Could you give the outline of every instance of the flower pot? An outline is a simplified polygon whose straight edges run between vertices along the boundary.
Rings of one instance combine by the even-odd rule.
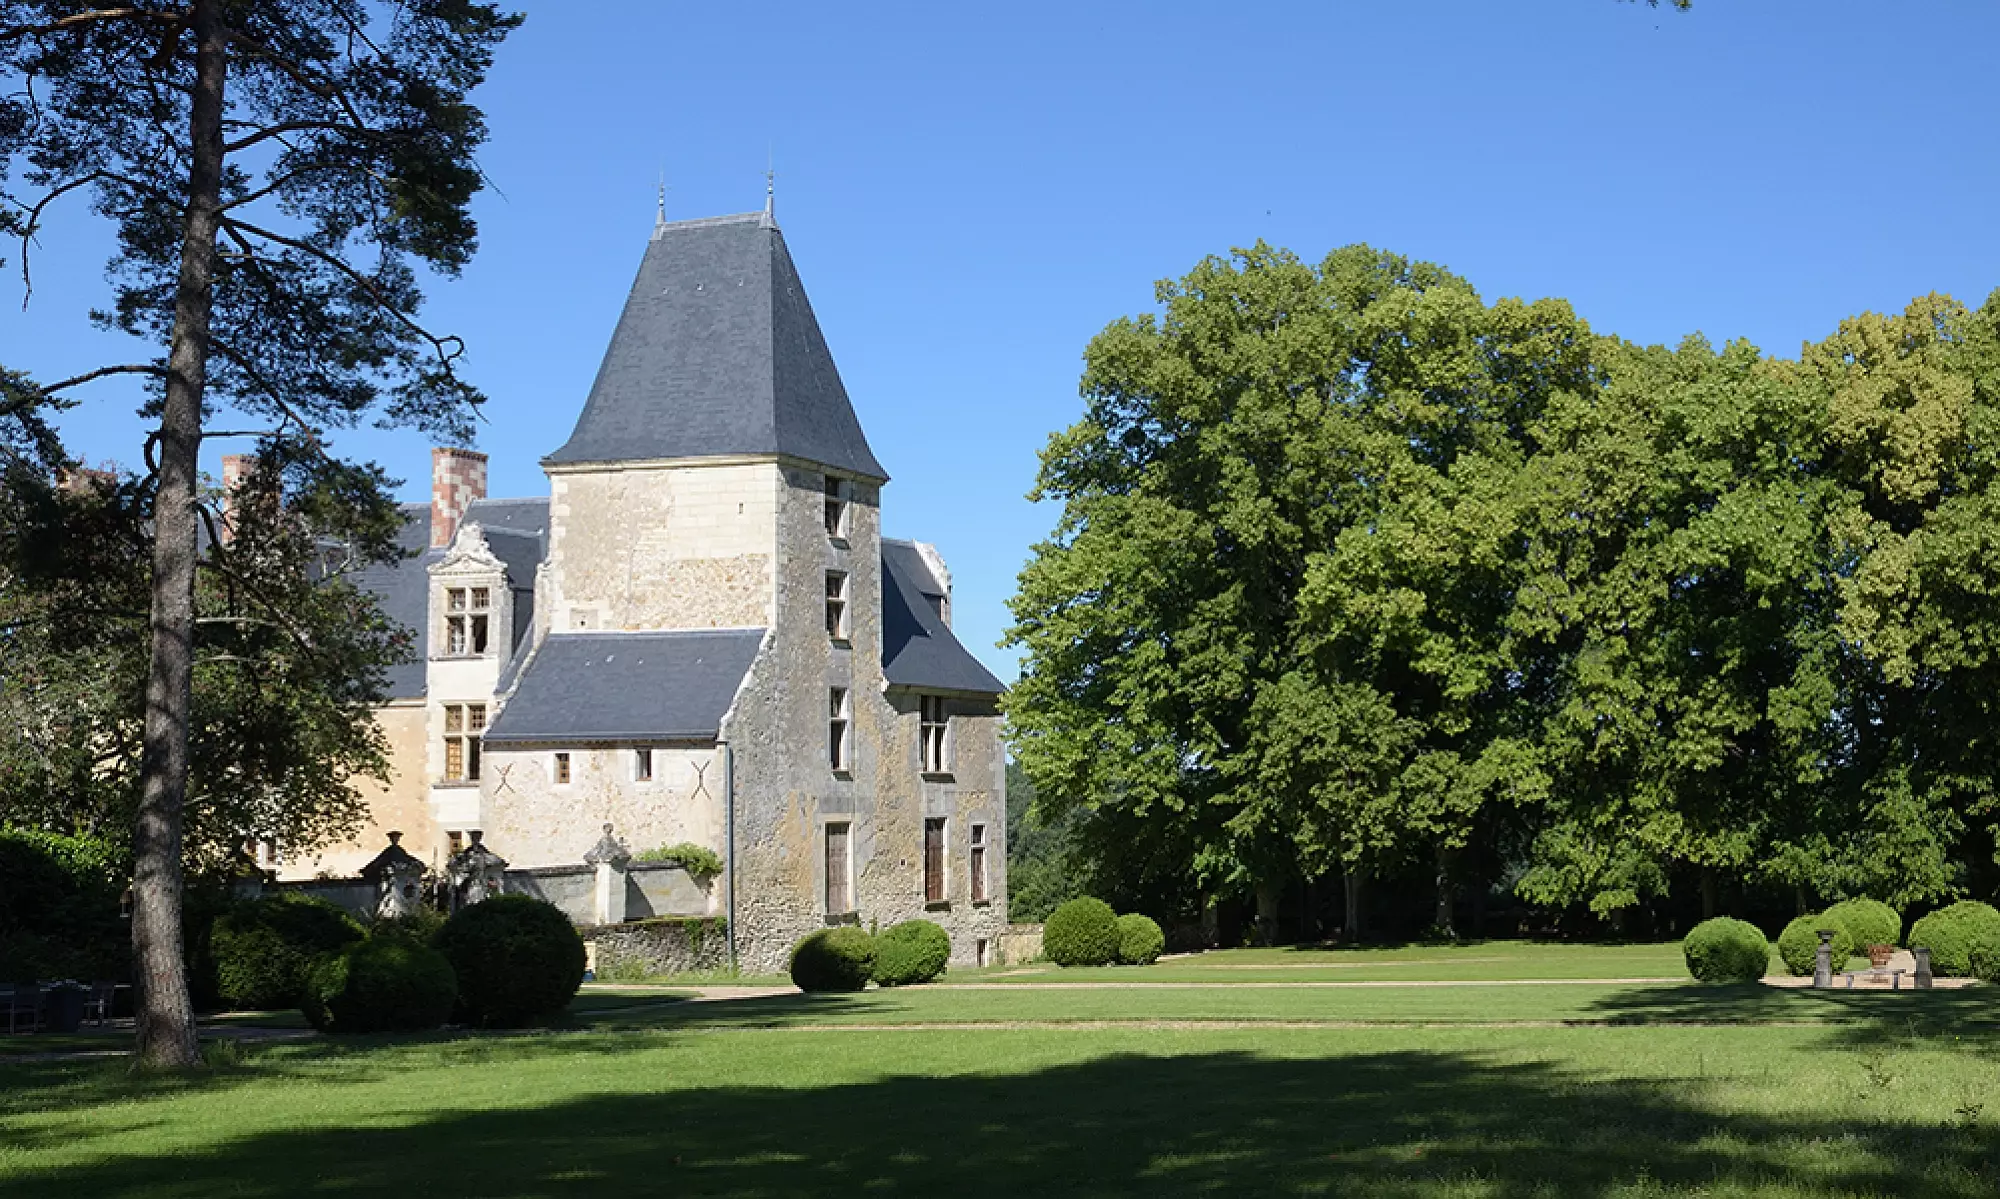
[[[1891,945],[1872,944],[1866,947],[1866,951],[1872,966],[1877,968],[1884,967],[1889,963],[1895,951],[1895,947]]]

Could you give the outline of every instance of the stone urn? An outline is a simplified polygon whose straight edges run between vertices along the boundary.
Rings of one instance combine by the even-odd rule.
[[[1877,968],[1886,967],[1895,953],[1894,945],[1872,944],[1866,947],[1866,952],[1872,967]]]

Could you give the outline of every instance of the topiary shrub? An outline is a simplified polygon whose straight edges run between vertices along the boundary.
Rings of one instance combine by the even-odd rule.
[[[1966,977],[1974,974],[1973,952],[1977,946],[1993,944],[1995,953],[2000,953],[2000,914],[1990,905],[1976,901],[1961,901],[1925,916],[1912,925],[1908,939],[1910,948],[1929,948],[1933,973],[1943,976]]]
[[[950,937],[943,928],[929,920],[913,919],[889,927],[874,938],[876,954],[872,974],[874,981],[882,987],[928,983],[945,971],[950,951]]]
[[[1837,903],[1823,913],[1824,917],[1845,927],[1852,936],[1856,952],[1864,952],[1869,945],[1899,945],[1901,940],[1902,916],[1893,908],[1878,899],[1858,898]]]
[[[587,957],[580,937],[566,915],[549,903],[523,895],[500,895],[464,908],[451,916],[438,933],[434,945],[448,960],[459,984],[455,1016],[460,1022],[483,1027],[511,1027],[544,1021],[565,1010],[581,983]]]
[[[443,954],[408,936],[394,933],[361,940],[318,962],[311,974],[301,1008],[311,1025],[326,1033],[347,1034],[434,1029],[451,1017],[457,996],[457,984],[451,965]]]
[[[1690,931],[1682,944],[1688,969],[1693,977],[1703,982],[1755,982],[1763,977],[1769,965],[1770,947],[1762,932],[1755,926],[1744,921],[1726,917],[1718,917],[1703,922]]]
[[[426,945],[432,944],[446,922],[446,915],[434,908],[423,906],[408,915],[397,917],[378,917],[367,927],[369,937],[401,937]]]
[[[1043,949],[1048,959],[1061,966],[1098,966],[1110,964],[1117,959],[1120,941],[1116,914],[1101,900],[1085,897],[1068,901],[1057,907],[1044,924]]]
[[[298,894],[283,893],[235,904],[213,921],[210,945],[219,1000],[228,1007],[240,1009],[274,1009],[300,1006],[316,960],[363,938],[363,928],[345,911],[326,901]]]
[[[1778,939],[1779,955],[1789,973],[1796,976],[1809,976],[1815,972],[1819,929],[1834,929],[1831,945],[1831,965],[1834,970],[1844,969],[1849,958],[1853,956],[1856,947],[1848,926],[1829,918],[1830,914],[1800,916],[1788,924]]]
[[[794,945],[791,955],[789,969],[791,980],[804,992],[858,991],[863,989],[873,973],[877,958],[876,939],[858,926],[842,925],[811,932]]]
[[[1149,965],[1157,961],[1165,947],[1165,937],[1159,925],[1151,918],[1142,914],[1133,913],[1117,916],[1116,921],[1118,940],[1117,961],[1129,965]]]

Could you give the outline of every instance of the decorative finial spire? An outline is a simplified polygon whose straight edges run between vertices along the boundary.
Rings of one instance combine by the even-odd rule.
[[[767,190],[765,212],[766,223],[774,223],[774,194],[775,190],[774,149],[767,153]]]
[[[664,170],[662,169],[659,180],[658,189],[658,202],[656,224],[661,225],[666,224],[666,196],[667,186],[664,181]]]

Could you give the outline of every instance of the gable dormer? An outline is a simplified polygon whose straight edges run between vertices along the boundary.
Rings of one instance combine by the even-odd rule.
[[[469,522],[460,527],[443,557],[429,567],[431,600],[430,604],[429,657],[433,660],[474,660],[506,657],[513,644],[513,602],[505,563],[494,553],[478,523]]]

